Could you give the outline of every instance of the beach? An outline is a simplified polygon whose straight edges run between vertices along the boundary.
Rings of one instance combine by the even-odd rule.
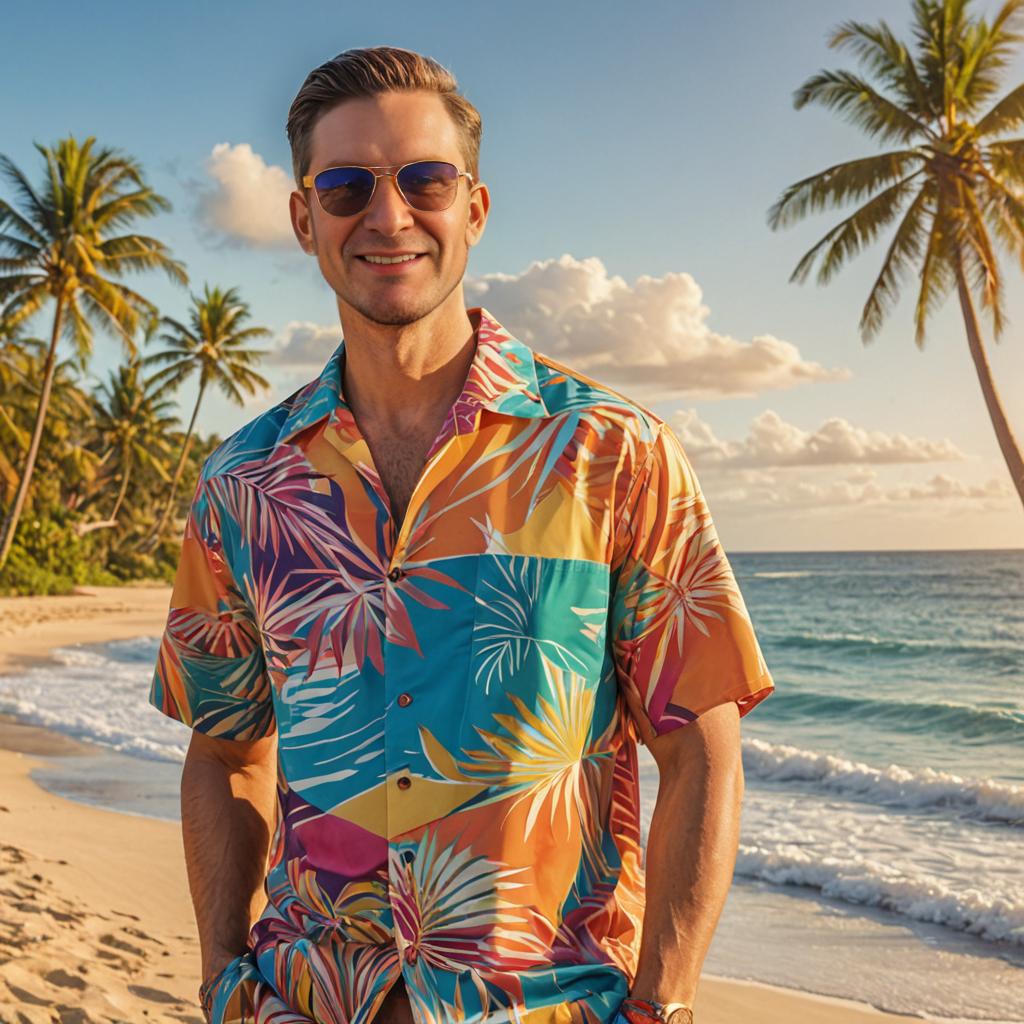
[[[0,1022],[201,1021],[194,994],[198,984],[199,953],[177,822],[95,807],[102,798],[93,787],[87,803],[57,795],[34,780],[61,764],[54,777],[88,776],[90,762],[101,763],[110,751],[68,735],[6,716],[0,722],[0,852],[4,882],[0,886]],[[0,677],[60,668],[50,653],[57,649],[159,637],[167,610],[170,587],[136,586],[115,588],[83,588],[68,597],[0,598]],[[810,1022],[841,1024],[958,1018],[884,1013],[865,1003],[705,972],[696,1003],[696,1019],[700,1024]]]

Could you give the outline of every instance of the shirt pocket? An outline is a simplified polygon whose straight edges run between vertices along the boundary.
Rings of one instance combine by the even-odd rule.
[[[509,756],[554,756],[555,749],[587,738],[606,665],[606,638],[610,574],[605,562],[516,555],[483,555],[480,560],[475,587],[475,608],[469,664],[459,734],[462,756],[472,758],[475,752],[507,760]]]

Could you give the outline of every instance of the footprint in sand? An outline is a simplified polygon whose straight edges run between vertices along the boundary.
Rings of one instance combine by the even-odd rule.
[[[147,956],[146,951],[111,934],[101,935],[99,941],[107,946],[125,953],[144,958]]]
[[[62,969],[57,969],[47,973],[43,976],[45,980],[54,985],[65,988],[71,988],[79,991],[83,991],[87,985],[86,981],[81,977],[70,973]]]
[[[165,991],[142,985],[133,985],[131,984],[126,987],[130,993],[139,997],[154,1002],[165,1003],[171,1003],[183,1005],[179,997]]]

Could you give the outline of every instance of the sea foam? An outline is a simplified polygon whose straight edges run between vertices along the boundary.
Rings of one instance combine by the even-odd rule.
[[[974,780],[955,774],[927,768],[911,769],[895,764],[880,768],[833,755],[781,744],[773,744],[754,738],[744,738],[743,743],[743,763],[746,776],[765,782],[810,784],[816,789],[851,796],[884,806],[914,809],[949,808],[972,817],[1017,826],[1024,825],[1024,787],[984,780]]]
[[[954,886],[932,875],[914,877],[897,868],[857,855],[841,858],[822,856],[795,845],[781,845],[769,848],[740,844],[735,873],[777,884],[811,887],[825,895],[845,902],[882,908],[919,921],[942,925],[990,941],[1005,941],[1024,946],[1024,905],[1000,895],[990,895],[977,888]]]

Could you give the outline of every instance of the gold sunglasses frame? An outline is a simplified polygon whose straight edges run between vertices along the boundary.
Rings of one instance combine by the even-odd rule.
[[[312,190],[322,211],[328,216],[337,217],[355,216],[365,211],[370,205],[375,194],[378,180],[385,177],[395,178],[395,186],[406,205],[418,212],[435,213],[450,209],[458,193],[457,180],[451,203],[440,210],[421,210],[410,202],[398,183],[398,174],[407,167],[422,163],[443,163],[456,168],[458,178],[466,177],[471,188],[476,184],[474,177],[469,171],[460,171],[453,162],[442,160],[415,160],[402,165],[337,165],[322,169],[315,175],[305,175],[302,180],[303,187]],[[314,183],[317,176],[331,170],[338,170],[345,168],[355,168],[369,171],[375,179],[365,205],[354,214],[336,214],[326,210],[323,206]]]

